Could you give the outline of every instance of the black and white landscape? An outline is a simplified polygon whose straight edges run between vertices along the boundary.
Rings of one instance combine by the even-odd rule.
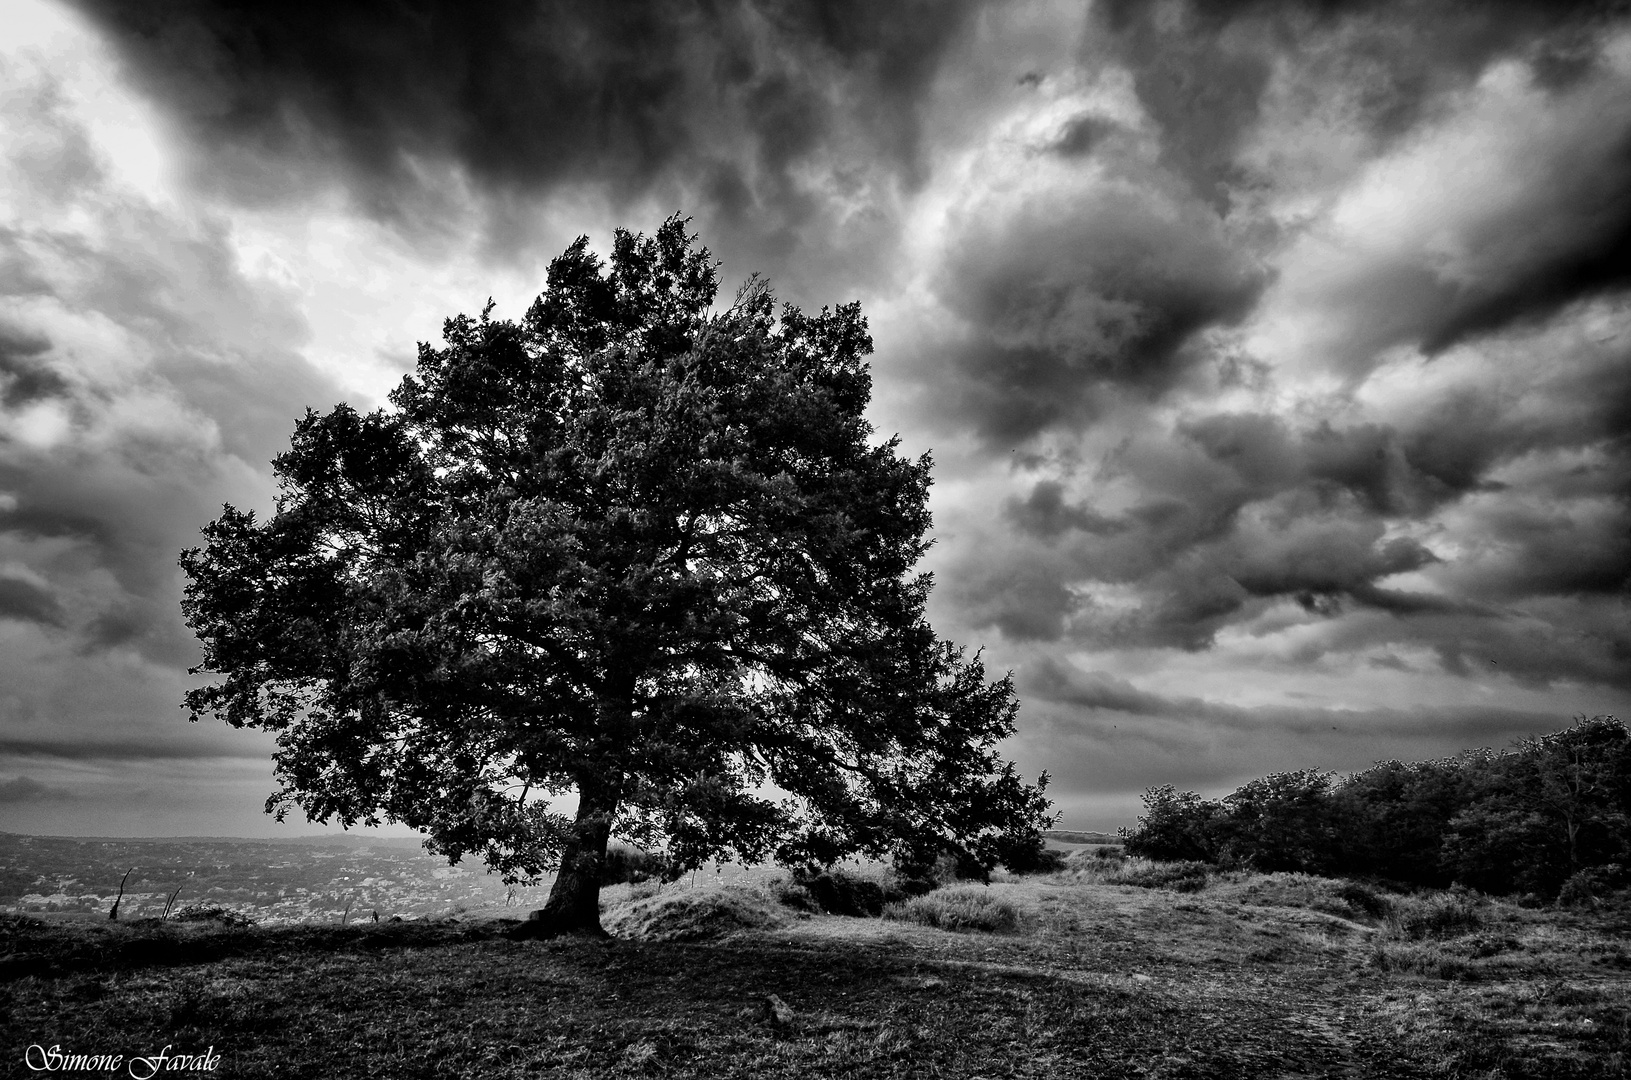
[[[0,0],[0,1062],[31,1072],[276,1076],[1599,1077],[1631,1070],[1631,734],[1631,442],[1631,9],[1616,1],[790,0],[235,3],[224,0]]]

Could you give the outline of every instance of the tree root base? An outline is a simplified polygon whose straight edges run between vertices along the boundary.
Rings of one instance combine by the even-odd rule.
[[[512,940],[550,940],[565,936],[602,940],[610,939],[611,935],[596,921],[592,923],[569,921],[543,908],[531,912],[526,920],[509,930],[506,936]]]

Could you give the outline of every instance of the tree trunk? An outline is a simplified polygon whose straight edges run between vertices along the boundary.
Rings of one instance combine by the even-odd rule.
[[[571,837],[563,849],[560,868],[545,906],[530,913],[528,920],[516,929],[513,936],[521,938],[551,938],[564,934],[580,934],[598,937],[608,936],[599,921],[599,894],[611,827],[618,803],[615,784],[603,778],[596,777],[579,781],[579,805]]]

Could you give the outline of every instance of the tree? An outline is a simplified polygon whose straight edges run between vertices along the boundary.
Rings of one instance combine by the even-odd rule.
[[[1147,789],[1141,798],[1146,808],[1135,829],[1120,831],[1127,854],[1165,861],[1189,860],[1213,862],[1217,860],[1226,819],[1225,808],[1219,802],[1204,800],[1198,793],[1191,791],[1178,792],[1171,784]]]
[[[1441,887],[1449,884],[1452,876],[1441,866],[1441,850],[1451,822],[1468,802],[1469,776],[1482,766],[1484,755],[1474,752],[1454,758],[1407,763],[1395,760],[1377,762],[1373,767],[1345,778],[1333,793],[1336,819],[1344,824],[1346,860],[1339,868],[1343,873],[1371,875],[1403,882]]]
[[[1344,860],[1341,845],[1342,832],[1330,796],[1335,774],[1311,769],[1275,773],[1250,781],[1222,800],[1228,812],[1227,853],[1259,870],[1327,873]]]
[[[618,230],[607,266],[579,239],[550,265],[546,288],[519,323],[462,315],[445,322],[443,348],[421,345],[417,367],[379,412],[307,412],[274,467],[281,492],[270,520],[228,506],[180,560],[189,578],[183,607],[215,682],[187,693],[189,711],[276,732],[278,790],[266,808],[349,825],[397,822],[425,831],[428,846],[454,860],[474,852],[513,882],[559,868],[539,929],[598,932],[598,888],[610,834],[664,850],[675,869],[725,855],[816,867],[849,855],[961,853],[989,866],[1049,824],[1046,799],[997,754],[1018,708],[1009,677],[988,683],[980,660],[937,638],[923,616],[931,578],[912,569],[928,546],[930,461],[898,455],[898,438],[875,445],[868,421],[870,335],[856,303],[806,316],[751,278],[726,310],[713,314],[717,265],[673,217],[651,238]],[[576,793],[570,820],[551,800]]]
[[[1475,774],[1473,796],[1452,821],[1444,843],[1444,859],[1461,882],[1494,892],[1528,891],[1554,896],[1569,878],[1595,868],[1620,864],[1631,857],[1631,732],[1614,716],[1579,717],[1569,729],[1519,740],[1512,752],[1486,757]]]

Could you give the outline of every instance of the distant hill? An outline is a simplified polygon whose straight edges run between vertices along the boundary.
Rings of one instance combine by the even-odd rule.
[[[1104,832],[1090,831],[1056,830],[1049,830],[1044,832],[1044,837],[1061,843],[1076,844],[1118,844],[1122,841],[1116,834]]]
[[[17,833],[0,830],[0,841],[13,840],[43,841],[53,843],[79,844],[234,845],[274,845],[347,846],[364,848],[391,847],[419,850],[424,846],[420,838],[381,835],[362,831],[262,837],[241,837],[210,835],[182,836],[51,836]]]

